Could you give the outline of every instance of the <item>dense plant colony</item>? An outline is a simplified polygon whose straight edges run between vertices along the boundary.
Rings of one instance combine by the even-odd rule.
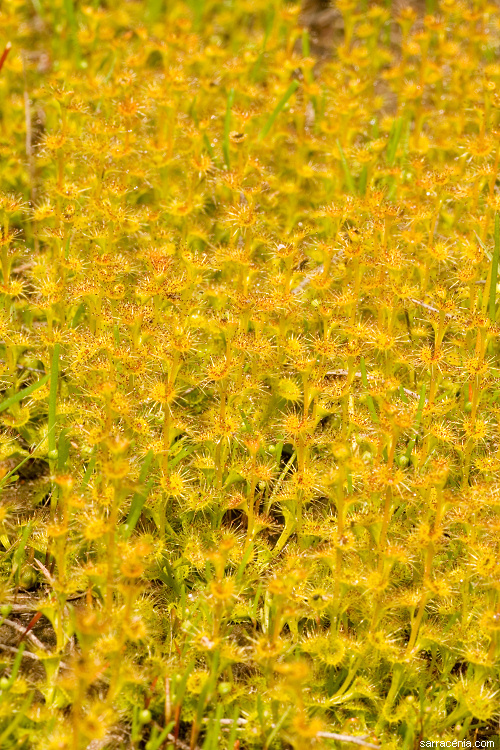
[[[496,304],[500,201],[500,9],[495,3],[443,0],[420,17],[411,7],[337,0],[331,55],[318,63],[296,6],[277,0],[213,0],[74,3],[70,0],[6,0],[0,14],[1,287],[1,530],[0,747],[76,750],[103,748],[339,748],[338,735],[408,750],[424,739],[466,739],[496,736],[499,716],[500,564],[499,324]]]

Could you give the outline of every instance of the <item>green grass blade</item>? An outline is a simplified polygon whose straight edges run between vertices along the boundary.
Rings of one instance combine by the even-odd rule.
[[[387,162],[391,167],[394,163],[399,143],[403,130],[404,121],[403,116],[397,119],[392,128],[387,149]]]
[[[44,10],[40,1],[41,0],[32,0],[32,3],[35,10],[42,20],[45,20]]]
[[[277,723],[266,742],[264,746],[264,750],[267,750],[272,744],[282,727],[291,710],[292,710],[292,706],[290,705],[280,718]]]
[[[200,693],[197,704],[196,710],[195,727],[202,727],[202,722],[203,716],[205,712],[212,686],[212,681],[209,677],[204,684]],[[215,659],[217,656],[217,652],[215,652],[214,657]]]
[[[234,748],[236,742],[236,738],[238,727],[238,722],[240,711],[240,709],[236,703],[234,708],[231,727],[227,747],[230,748]]]
[[[84,475],[82,481],[81,485],[81,489],[83,489],[88,485],[91,476],[94,470],[96,463],[96,458],[94,455],[89,461]]]
[[[263,140],[267,136],[279,114],[283,109],[290,98],[295,92],[299,86],[299,82],[294,79],[272,113],[259,135],[258,140]]]
[[[61,431],[58,442],[58,459],[57,468],[58,472],[63,472],[65,468],[69,456],[70,442],[67,436],[70,428],[63,428]]]
[[[144,488],[144,489],[135,493],[133,498],[124,528],[126,538],[130,535],[134,529],[139,519],[141,512],[150,490],[153,484],[152,478]],[[147,454],[143,463],[139,477],[139,484],[143,485],[154,456],[154,453],[151,449]]]
[[[0,483],[0,488],[4,487],[7,483],[10,478],[33,456],[28,455],[18,464],[6,475],[2,479]]]
[[[262,581],[259,581],[254,597],[251,610],[251,618],[254,624],[256,623],[257,617],[257,612],[262,592]]]
[[[244,553],[236,574],[236,580],[239,584],[242,580],[245,569],[250,559],[252,558],[254,550],[254,544],[250,543]]]
[[[346,184],[348,189],[351,193],[355,193],[356,191],[354,180],[351,173],[342,147],[339,140],[337,138],[336,143],[339,152],[342,166],[344,173]]]
[[[19,671],[21,664],[23,653],[26,647],[26,643],[22,642],[21,643],[16,654],[12,668],[11,674],[9,678],[8,677],[9,681],[7,689],[11,687],[15,680]]]
[[[45,439],[43,438],[28,455],[18,464],[10,471],[4,476],[0,482],[0,489],[6,485],[8,481],[27,461],[33,457],[32,453],[35,453],[37,449],[41,446]]]
[[[143,493],[136,493],[132,501],[128,517],[124,528],[125,530],[125,537],[129,536],[135,528],[141,514],[145,502],[155,480],[151,479],[145,487]]]
[[[230,169],[229,137],[231,120],[231,111],[234,100],[234,96],[235,92],[233,88],[229,91],[225,116],[224,129],[223,151],[225,163],[228,169]]]
[[[85,303],[81,303],[77,309],[74,316],[71,324],[71,328],[73,328],[73,329],[77,327],[82,316],[85,311],[86,308]]]
[[[146,14],[147,18],[150,23],[155,23],[160,15],[162,10],[163,0],[148,0]]]
[[[489,300],[489,316],[491,321],[495,323],[496,313],[496,293],[498,270],[500,247],[500,222],[499,215],[497,212],[495,215],[494,242],[494,249],[490,273]]]
[[[146,455],[142,466],[139,477],[139,483],[142,484],[145,480],[150,466],[154,456],[153,450],[150,450]]]
[[[57,405],[57,397],[59,366],[60,343],[55,343],[51,365],[50,380],[49,408],[48,411],[48,447],[49,453],[56,451],[56,434],[55,429]]]
[[[202,25],[203,17],[204,12],[205,0],[189,0],[188,4],[193,14],[193,28],[195,31],[199,31]]]
[[[216,709],[216,713],[212,727],[210,745],[213,750],[217,750],[219,746],[219,741],[220,723],[222,718],[224,707],[224,703],[219,703]]]
[[[283,440],[280,440],[277,444],[276,448],[275,459],[276,464],[278,467],[280,466],[281,458],[284,442]]]
[[[366,164],[365,164],[360,174],[359,181],[358,186],[359,184],[359,192],[361,196],[364,196],[366,193],[368,174],[368,169]]]
[[[204,133],[203,136],[203,142],[206,150],[212,159],[215,159],[215,154],[210,142],[210,141],[206,133]]]
[[[294,451],[291,457],[285,466],[274,487],[272,492],[267,501],[266,506],[266,514],[268,513],[274,499],[277,494],[286,475],[287,474],[296,458],[296,451]]]
[[[0,747],[5,747],[5,742],[9,736],[16,728],[25,716],[32,702],[34,697],[35,691],[32,691],[27,697],[21,706],[14,718],[0,736]]]
[[[189,445],[180,450],[178,454],[173,457],[168,463],[169,469],[173,469],[180,461],[196,450],[196,445]]]
[[[78,26],[75,13],[74,0],[64,0],[64,6],[68,27],[68,32],[71,45],[74,52],[77,63],[79,63],[81,58],[81,53],[78,38]]]
[[[353,493],[352,475],[349,471],[349,473],[347,473],[347,494],[352,495]]]
[[[177,581],[175,577],[174,571],[170,563],[166,554],[164,554],[160,562],[160,571],[158,577],[175,592],[177,596],[180,596],[181,590]]]
[[[426,388],[425,382],[422,386],[416,415],[414,429],[415,435],[410,441],[407,448],[406,454],[406,458],[409,460],[414,446],[422,417],[425,402]]]
[[[310,40],[309,33],[307,29],[303,29],[302,36],[302,56],[307,59],[310,55]]]
[[[239,410],[243,421],[245,426],[245,431],[248,432],[252,432],[252,427],[247,418],[247,417],[241,408]]]
[[[196,659],[192,659],[187,666],[186,670],[181,678],[177,683],[175,687],[175,695],[173,701],[174,705],[177,706],[181,705],[187,685],[187,681],[189,677],[192,673],[196,663]]]
[[[34,523],[32,519],[25,527],[18,547],[13,554],[11,575],[12,575],[17,586],[19,583],[20,570],[26,556],[25,549],[33,528]]]
[[[112,76],[115,68],[116,62],[118,57],[116,53],[112,56],[110,67],[105,77],[105,83],[108,83]]]
[[[20,401],[24,398],[45,385],[49,379],[50,376],[47,374],[37,381],[31,385],[24,389],[23,389],[7,399],[0,404],[0,412],[1,412],[9,408],[14,404]]]
[[[276,13],[274,7],[271,7],[268,14],[265,27],[262,47],[259,55],[250,73],[250,79],[254,82],[257,78],[265,55],[267,44],[273,28]]]
[[[148,749],[150,745],[152,750],[159,750],[164,744],[169,734],[175,726],[175,722],[171,721],[155,739],[150,739],[148,742]]]
[[[378,424],[379,420],[371,394],[367,394],[367,402],[370,413],[374,422]],[[360,360],[360,367],[363,386],[368,389],[368,382],[365,363],[363,356]]]

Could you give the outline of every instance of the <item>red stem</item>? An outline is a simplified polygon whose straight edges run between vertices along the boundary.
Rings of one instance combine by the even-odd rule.
[[[0,71],[1,71],[12,46],[10,42],[8,42],[0,58]]]

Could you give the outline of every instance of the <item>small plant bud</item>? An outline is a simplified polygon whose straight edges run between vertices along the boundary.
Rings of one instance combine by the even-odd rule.
[[[37,574],[32,568],[28,568],[21,573],[20,582],[21,587],[27,590],[32,589],[35,585],[37,581]]]
[[[218,692],[223,696],[227,695],[231,692],[232,688],[232,687],[231,683],[227,682],[220,682],[218,686]]]

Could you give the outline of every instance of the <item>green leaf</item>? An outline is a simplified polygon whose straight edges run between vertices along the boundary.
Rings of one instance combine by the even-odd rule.
[[[58,381],[59,363],[60,343],[55,343],[54,348],[51,366],[50,379],[50,389],[48,415],[48,447],[49,453],[56,450],[56,435],[55,431],[56,417],[57,397]]]
[[[177,683],[175,689],[175,695],[173,701],[175,706],[181,705],[184,695],[186,689],[187,681],[189,677],[193,671],[196,663],[196,659],[192,659],[188,665],[181,679]]]
[[[240,583],[243,577],[244,572],[247,565],[249,561],[253,555],[254,549],[254,545],[252,541],[248,546],[244,553],[236,574],[236,579],[237,583]]]
[[[417,410],[414,427],[415,436],[410,441],[407,448],[406,454],[406,458],[409,460],[414,446],[416,441],[417,434],[419,429],[424,407],[425,402],[426,388],[425,382],[422,386],[418,405]]]
[[[14,404],[20,401],[24,398],[45,385],[49,379],[49,373],[37,381],[26,388],[20,391],[7,399],[0,404],[0,412],[1,412],[9,408]]]
[[[206,149],[211,158],[213,159],[215,158],[215,154],[209,139],[207,133],[203,133],[203,142]]]
[[[240,408],[239,410],[245,426],[245,432],[252,432],[252,427],[242,409]]]
[[[21,643],[16,654],[9,679],[8,687],[5,689],[9,689],[15,681],[20,668],[22,659],[23,653],[26,647],[26,643],[22,642]]]
[[[67,436],[70,428],[63,428],[61,431],[58,442],[58,451],[57,468],[59,472],[64,471],[69,456],[70,442]]]
[[[81,487],[82,489],[86,487],[89,481],[96,464],[96,458],[94,455],[89,461],[84,476],[82,480]]]
[[[82,316],[85,311],[86,308],[85,303],[81,303],[77,309],[74,316],[71,324],[71,328],[73,328],[73,329],[77,327]]]
[[[234,96],[235,92],[233,88],[229,92],[228,97],[225,118],[224,127],[224,131],[223,148],[224,158],[227,168],[230,169],[229,137],[230,130],[231,116],[231,110],[234,100]]]
[[[275,9],[272,5],[268,13],[266,22],[262,47],[259,55],[250,73],[250,78],[253,82],[257,79],[265,54],[268,41],[274,24],[275,16]]]
[[[371,394],[367,394],[367,402],[370,413],[374,422],[378,424],[379,420]],[[368,389],[368,382],[365,363],[363,356],[360,360],[360,367],[363,386]]]
[[[149,22],[152,23],[156,22],[162,11],[163,4],[163,0],[148,0],[147,5],[147,17]]]
[[[124,528],[124,535],[126,539],[129,536],[135,528],[139,519],[148,495],[154,483],[154,479],[151,479],[145,487],[142,493],[136,493],[133,498]]]
[[[75,13],[74,0],[64,0],[64,8],[66,15],[71,46],[74,52],[77,63],[79,63],[81,58],[81,52],[78,40],[78,26]]]
[[[24,553],[27,542],[33,528],[34,522],[33,520],[30,520],[24,529],[21,538],[19,545],[15,552],[13,556],[13,568],[17,568],[20,567],[24,559],[25,555]]]
[[[272,493],[269,497],[266,504],[266,514],[268,513],[274,498],[277,494],[286,475],[287,474],[296,458],[296,451],[294,451],[291,456],[289,460],[285,466],[274,487]],[[281,442],[281,446],[283,445]],[[280,454],[281,457],[281,451]]]
[[[360,195],[365,196],[366,192],[368,173],[368,169],[366,164],[365,164],[360,174],[359,181],[359,191]]]
[[[302,34],[302,56],[307,59],[310,55],[310,41],[309,34],[308,30],[304,28]]]
[[[178,597],[181,594],[179,585],[175,578],[174,572],[167,557],[165,553],[161,559],[159,565],[159,571],[157,574],[158,578],[175,592]]]
[[[128,537],[134,529],[140,516],[141,512],[150,490],[154,482],[154,478],[150,480],[143,490],[135,493],[132,500],[129,512],[124,529],[125,537]],[[139,477],[139,484],[143,485],[154,456],[154,453],[151,449],[147,454],[143,463]]]
[[[399,389],[400,396],[402,401],[407,404],[409,403],[409,401],[402,384],[400,384]]]
[[[168,465],[169,465],[169,469],[173,469],[181,460],[196,450],[196,445],[188,445],[178,452],[174,457],[170,459]]]
[[[9,736],[16,728],[25,716],[33,700],[36,691],[31,691],[17,713],[14,718],[0,736],[0,747],[5,747],[5,742]]]
[[[0,488],[4,487],[10,479],[16,479],[19,477],[16,473],[31,457],[31,455],[28,455],[18,464],[5,476],[2,479],[0,483]]]
[[[267,750],[272,744],[282,727],[291,710],[292,710],[292,706],[290,705],[280,718],[276,724],[273,730],[266,741],[264,746],[264,750]]]
[[[351,193],[355,193],[356,191],[354,180],[350,171],[344,152],[339,140],[337,138],[336,144],[339,151],[341,162],[343,168],[346,184],[348,189]]]
[[[394,163],[400,139],[403,131],[404,119],[403,117],[399,117],[393,125],[391,131],[387,148],[387,162],[391,167]]]
[[[148,743],[148,749],[150,746],[150,750],[158,750],[162,747],[166,740],[169,734],[175,726],[175,722],[171,721],[163,730],[159,736],[154,739],[150,739]]]
[[[299,86],[299,82],[295,79],[290,85],[272,113],[259,135],[258,140],[263,140],[268,134],[278,116],[285,106],[290,97],[293,95]]]

